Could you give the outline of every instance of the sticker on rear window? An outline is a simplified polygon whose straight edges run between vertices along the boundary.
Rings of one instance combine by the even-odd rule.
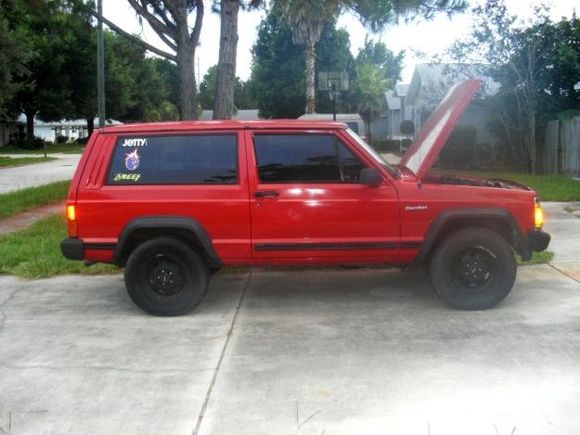
[[[134,138],[130,139],[124,139],[123,144],[122,142],[122,147],[142,147],[147,146],[147,138]]]
[[[137,169],[138,169],[140,161],[140,157],[137,150],[134,150],[133,152],[125,154],[125,166],[127,170],[133,171]]]
[[[141,174],[139,173],[117,173],[113,175],[112,180],[114,182],[137,182],[141,179]]]

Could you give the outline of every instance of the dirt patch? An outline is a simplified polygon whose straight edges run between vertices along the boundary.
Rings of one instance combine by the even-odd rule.
[[[65,203],[61,201],[61,203],[52,204],[43,206],[24,212],[18,214],[5,219],[0,219],[0,235],[12,233],[13,232],[30,226],[39,220],[47,216],[58,213],[64,213]]]

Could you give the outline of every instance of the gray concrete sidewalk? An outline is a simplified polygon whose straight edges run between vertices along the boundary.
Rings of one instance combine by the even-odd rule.
[[[573,262],[580,263],[580,219],[565,211],[565,207],[574,203],[552,202],[542,202],[545,213],[545,231],[549,232],[552,237],[549,249],[555,252],[554,263],[569,263]]]
[[[13,434],[253,434],[511,434],[573,434],[580,426],[580,371],[577,366],[580,359],[580,285],[549,266],[521,267],[514,291],[498,309],[482,312],[463,312],[447,309],[434,295],[424,274],[382,270],[346,270],[336,269],[283,272],[275,271],[216,275],[206,299],[191,315],[179,318],[155,318],[139,312],[126,295],[121,276],[81,277],[70,276],[30,282],[0,276],[0,428],[6,429],[10,420]]]
[[[551,241],[548,249],[555,253],[554,257],[551,263],[553,267],[580,282],[580,219],[565,211],[565,207],[573,203],[545,202],[543,205],[546,217],[545,222],[545,230],[551,234]]]
[[[0,169],[0,194],[18,190],[29,187],[37,186],[57,181],[72,179],[73,174],[80,159],[81,155],[59,154],[50,154],[50,157],[56,157],[56,160],[40,163]],[[21,157],[26,155],[17,155]]]

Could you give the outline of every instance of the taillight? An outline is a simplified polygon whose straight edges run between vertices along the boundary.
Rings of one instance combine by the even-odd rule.
[[[542,208],[538,200],[536,198],[534,213],[534,224],[535,228],[539,230],[543,227],[544,219],[544,213]]]
[[[75,205],[67,205],[66,210],[66,214],[68,222],[69,221],[76,221],[76,212]]]
[[[69,237],[73,238],[78,236],[77,225],[77,220],[76,209],[75,205],[67,204],[66,208],[66,212],[67,228]]]

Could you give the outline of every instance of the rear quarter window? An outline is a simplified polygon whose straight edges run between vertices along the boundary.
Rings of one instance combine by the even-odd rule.
[[[149,136],[124,136],[117,139],[109,169],[107,180],[108,185],[153,184],[237,184],[237,140],[235,134],[218,134],[204,135],[195,135]]]

